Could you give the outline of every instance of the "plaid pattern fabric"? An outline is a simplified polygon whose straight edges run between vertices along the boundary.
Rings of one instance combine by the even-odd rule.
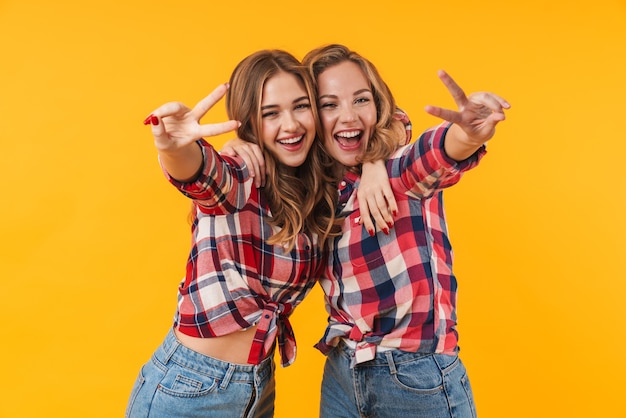
[[[404,124],[406,136],[399,146],[401,146],[409,144],[412,137],[412,124],[407,114],[401,108],[397,108],[393,116],[394,119],[400,121]]]
[[[348,174],[340,185],[340,201],[341,215],[345,216],[342,236],[337,238],[330,253],[326,273],[320,282],[325,292],[329,321],[325,334],[316,347],[327,354],[343,337],[356,342],[355,364],[374,358],[377,347],[398,349],[411,352],[438,353],[452,353],[457,351],[456,311],[457,283],[452,271],[452,250],[448,236],[441,190],[458,182],[464,172],[474,167],[486,152],[484,146],[464,162],[456,162],[445,155],[443,142],[450,124],[445,123],[423,133],[417,141],[401,148],[387,162],[388,173],[399,209],[389,236],[380,231],[372,238],[359,223],[360,213],[355,193],[360,179],[354,174]]]
[[[192,230],[191,249],[187,264],[186,274],[178,289],[178,308],[173,322],[181,331],[190,336],[207,338],[224,335],[258,325],[249,359],[250,363],[257,364],[269,354],[277,339],[283,367],[289,365],[294,361],[296,353],[295,339],[288,318],[295,306],[300,303],[322,273],[323,258],[315,241],[301,233],[293,250],[285,252],[282,246],[273,246],[266,243],[274,231],[264,218],[272,216],[262,190],[255,188],[246,168],[239,160],[220,156],[205,140],[200,140],[204,161],[202,172],[194,182],[180,183],[164,172],[170,182],[197,204]]]

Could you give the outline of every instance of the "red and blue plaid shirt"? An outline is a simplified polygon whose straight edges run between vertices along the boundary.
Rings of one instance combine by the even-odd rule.
[[[319,281],[326,295],[329,324],[323,337],[316,347],[326,354],[343,338],[356,342],[355,364],[373,359],[378,346],[412,352],[435,353],[453,353],[457,351],[456,311],[457,283],[452,271],[452,250],[448,236],[441,190],[458,182],[464,172],[475,166],[486,151],[483,147],[467,160],[458,163],[446,156],[443,147],[445,135],[450,125],[446,123],[426,131],[417,141],[401,148],[387,161],[389,178],[398,206],[398,214],[389,235],[380,232],[372,238],[359,222],[360,213],[356,196],[359,180],[356,175],[349,173],[340,184],[340,201],[341,215],[345,217],[342,236],[337,238],[330,253],[325,276]]]
[[[258,325],[248,361],[256,365],[270,353],[277,338],[283,367],[295,361],[296,349],[294,334],[288,319],[292,311],[311,289],[322,272],[324,259],[315,240],[303,233],[299,234],[294,248],[287,253],[281,245],[270,245],[266,242],[275,232],[265,219],[271,216],[269,206],[261,189],[255,187],[246,167],[240,160],[221,156],[205,140],[199,140],[203,155],[203,168],[198,178],[193,182],[181,183],[172,178],[164,171],[169,181],[196,203],[195,219],[192,225],[192,239],[186,274],[179,287],[178,306],[174,322],[181,332],[190,336],[207,338],[220,336]]]

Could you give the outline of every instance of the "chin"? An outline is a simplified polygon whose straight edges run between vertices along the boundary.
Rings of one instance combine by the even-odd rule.
[[[283,161],[281,161],[282,164],[289,167],[294,168],[294,169],[299,167],[304,164],[304,163],[306,160],[306,158],[302,158],[304,159],[299,159],[297,160],[291,159]]]
[[[341,164],[347,167],[351,167],[356,166],[359,164],[356,158],[347,158],[344,157],[340,158],[336,158],[336,161]]]
[[[353,152],[348,152],[340,150],[339,152],[335,154],[334,158],[339,162],[344,165],[349,166],[353,166],[358,165],[358,154]]]

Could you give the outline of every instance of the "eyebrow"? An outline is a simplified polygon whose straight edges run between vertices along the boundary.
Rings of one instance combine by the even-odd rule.
[[[353,96],[357,96],[363,93],[368,92],[371,94],[373,94],[370,89],[366,88],[364,88],[359,90],[358,90],[353,93]],[[321,96],[320,95],[319,99],[326,99],[324,98],[336,99],[337,97],[337,95],[331,94],[326,94]]]
[[[304,101],[309,101],[309,97],[307,96],[302,96],[293,100],[292,104],[295,104]],[[266,109],[279,107],[279,105],[275,104],[271,104],[267,105],[261,106],[261,110],[266,110]]]

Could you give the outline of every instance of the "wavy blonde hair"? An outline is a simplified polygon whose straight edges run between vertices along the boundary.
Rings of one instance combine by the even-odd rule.
[[[267,174],[264,192],[270,206],[272,217],[266,220],[272,225],[282,228],[267,241],[271,244],[285,244],[290,250],[294,246],[298,233],[317,234],[320,245],[325,248],[327,238],[340,234],[340,227],[334,216],[337,196],[337,191],[328,175],[329,163],[317,132],[321,132],[317,108],[317,102],[310,79],[306,70],[296,58],[287,52],[279,50],[263,50],[252,54],[241,61],[230,76],[230,87],[226,96],[226,107],[229,119],[241,121],[241,125],[237,132],[240,139],[256,144],[262,149],[266,166]],[[262,123],[261,101],[264,86],[267,81],[281,72],[293,75],[307,92],[316,123],[316,137],[305,161],[294,173],[285,166],[271,153],[265,148],[260,140]]]
[[[318,97],[317,82],[319,75],[329,68],[347,61],[353,62],[359,66],[368,80],[372,91],[377,112],[377,121],[371,137],[368,141],[367,148],[359,158],[359,162],[369,162],[388,159],[393,152],[406,140],[405,126],[393,116],[397,108],[393,95],[375,67],[370,61],[343,45],[337,44],[330,44],[310,51],[303,59],[303,64],[307,69],[314,82],[315,92],[315,97]]]

